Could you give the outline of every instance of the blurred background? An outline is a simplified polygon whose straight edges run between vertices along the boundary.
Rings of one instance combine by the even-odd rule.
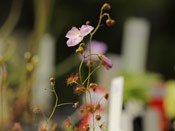
[[[9,129],[15,121],[20,121],[27,128],[33,125],[36,129],[37,125],[35,121],[39,121],[41,116],[31,116],[31,110],[34,104],[38,104],[42,111],[49,115],[54,103],[54,96],[49,92],[43,89],[49,87],[49,78],[53,75],[56,79],[56,89],[59,96],[59,102],[74,102],[81,99],[75,94],[72,88],[67,87],[66,82],[66,78],[73,73],[77,73],[80,60],[79,56],[75,54],[76,47],[68,48],[66,44],[67,38],[65,38],[66,33],[74,26],[78,28],[88,20],[93,27],[97,25],[100,9],[103,3],[107,2],[111,5],[111,9],[107,11],[113,19],[117,22],[109,28],[105,24],[105,19],[102,21],[103,25],[94,36],[94,40],[101,42],[106,43],[108,49],[106,53],[109,58],[113,61],[114,67],[108,72],[101,69],[96,73],[93,79],[100,85],[108,89],[110,88],[110,83],[113,77],[124,76],[123,113],[123,123],[130,119],[126,116],[133,118],[128,122],[132,125],[125,126],[121,124],[123,131],[175,131],[175,57],[174,53],[175,47],[175,2],[172,0],[134,0],[130,1],[124,0],[77,0],[75,1],[65,0],[0,0],[0,52],[1,108],[1,127]],[[70,108],[71,106],[59,107],[54,118],[54,119],[61,123],[67,116],[72,114],[75,110]],[[86,75],[86,66],[83,69]]]

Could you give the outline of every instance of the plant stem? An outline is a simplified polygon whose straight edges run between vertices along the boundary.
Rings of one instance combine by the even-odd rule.
[[[46,127],[44,128],[46,128],[52,117],[56,109],[58,102],[58,96],[55,90],[54,84],[53,86],[53,91],[55,95],[56,99],[55,105],[51,114],[48,120],[47,119]]]
[[[57,107],[65,105],[75,104],[73,103],[63,103],[58,105],[57,106]]]
[[[87,77],[84,81],[83,84],[84,86],[85,83],[89,78],[96,70],[100,68],[100,65],[96,67]]]
[[[82,84],[82,80],[81,71],[82,65],[84,61],[84,56],[80,64],[79,69],[79,75],[81,84]]]

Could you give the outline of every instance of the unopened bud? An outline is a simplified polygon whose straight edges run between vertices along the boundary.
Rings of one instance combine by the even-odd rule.
[[[81,55],[84,51],[84,48],[81,46],[80,45],[78,49],[76,49],[76,53],[81,53]]]
[[[27,63],[26,68],[26,69],[28,72],[32,72],[34,70],[34,66],[33,63]]]
[[[30,52],[26,52],[24,55],[24,57],[27,61],[28,60],[31,58],[31,53]]]
[[[109,94],[107,92],[104,96],[105,99],[108,100]]]
[[[88,111],[92,113],[93,113],[93,109],[90,107],[88,107]]]
[[[98,122],[101,118],[101,116],[100,115],[96,115],[96,119]]]
[[[107,10],[111,9],[111,8],[110,4],[106,3],[104,3],[102,8],[105,10]]]
[[[100,108],[100,104],[96,104],[94,107],[94,110],[96,110]]]
[[[96,62],[92,60],[89,60],[86,62],[86,66],[90,67],[94,65],[95,65]]]
[[[106,25],[109,27],[115,23],[115,20],[114,20],[110,18],[109,17],[106,21]]]
[[[101,130],[103,128],[103,124],[100,124],[99,127]]]
[[[50,80],[51,86],[54,86],[55,82],[55,78],[53,77],[51,77]]]
[[[93,89],[94,93],[96,91],[97,85],[96,83],[90,83],[89,86],[89,88]]]
[[[32,62],[34,65],[38,65],[39,61],[39,57],[35,55],[35,56],[32,57]]]
[[[74,103],[73,107],[76,108],[77,108],[77,107],[79,103],[80,102],[75,102],[77,103]]]
[[[50,78],[50,82],[54,82],[55,84],[55,79],[56,78],[52,77]]]

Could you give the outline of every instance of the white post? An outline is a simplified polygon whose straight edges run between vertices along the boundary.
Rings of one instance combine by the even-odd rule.
[[[40,59],[39,66],[37,67],[36,82],[34,86],[35,86],[33,93],[33,104],[38,104],[41,109],[45,111],[49,109],[51,105],[52,95],[52,93],[44,89],[46,88],[50,88],[50,84],[49,79],[52,75],[54,67],[54,63],[55,47],[55,41],[53,37],[49,34],[44,34],[40,42],[39,51],[39,55]]]
[[[124,78],[122,77],[117,77],[119,78],[115,78],[112,80],[111,87],[109,95],[110,96],[109,99],[109,120],[108,127],[109,131],[118,131],[122,130],[120,128],[121,115],[122,109],[122,102],[123,92],[123,88]]]
[[[149,25],[148,21],[142,18],[129,18],[126,22],[124,28],[122,53],[123,65],[124,69],[128,71],[140,73],[145,71],[145,65],[146,61],[147,49],[150,25]]]

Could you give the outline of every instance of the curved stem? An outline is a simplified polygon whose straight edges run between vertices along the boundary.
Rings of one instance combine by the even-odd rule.
[[[48,120],[47,119],[46,127],[44,128],[46,128],[52,117],[56,109],[58,102],[58,96],[55,90],[54,84],[53,86],[53,91],[56,97],[56,100],[55,105],[51,114]]]
[[[85,83],[89,78],[96,70],[100,68],[100,65],[98,66],[90,73],[89,74],[85,80],[84,79],[83,86]]]

